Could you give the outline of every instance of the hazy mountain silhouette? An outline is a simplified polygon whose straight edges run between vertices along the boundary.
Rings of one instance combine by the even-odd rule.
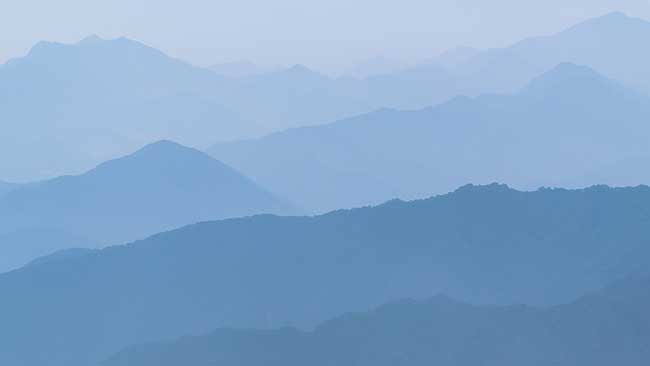
[[[557,304],[573,300],[586,291],[600,288],[626,276],[647,272],[650,250],[647,244],[650,237],[650,187],[618,189],[598,187],[582,190],[545,189],[534,192],[519,192],[497,184],[484,187],[466,186],[449,195],[413,202],[393,201],[378,207],[335,212],[318,217],[285,217],[263,216],[197,224],[124,246],[115,247],[80,256],[25,268],[0,276],[0,291],[3,295],[0,316],[0,363],[19,366],[48,364],[70,366],[95,364],[128,345],[170,339],[183,335],[204,334],[224,326],[249,327],[310,326],[350,311],[362,311],[400,298],[424,298],[436,293],[445,293],[457,299],[479,303]]]
[[[452,71],[454,71],[458,67],[468,61],[472,59],[479,54],[481,50],[471,47],[457,47],[446,51],[429,61],[431,63],[435,63]]]
[[[343,76],[358,78],[366,78],[379,75],[394,73],[405,68],[405,66],[402,62],[386,57],[380,56],[368,59],[354,65],[347,69],[343,74]]]
[[[35,45],[26,56],[11,60],[0,68],[0,77],[3,82],[0,94],[3,101],[21,99],[27,95],[36,99],[31,102],[44,106],[62,103],[82,104],[87,102],[94,103],[97,98],[108,99],[113,102],[132,102],[182,93],[197,94],[213,88],[223,81],[217,75],[205,69],[194,67],[182,61],[171,58],[157,50],[135,41],[124,38],[105,40],[92,36],[75,44],[64,44],[48,42],[42,42]]]
[[[31,261],[26,265],[31,266],[41,265],[58,261],[66,259],[71,259],[76,258],[97,252],[97,249],[79,248],[72,248],[68,249],[59,250],[55,252],[35,259]]]
[[[571,304],[542,309],[523,306],[471,306],[439,296],[426,301],[404,301],[380,307],[370,312],[350,314],[325,323],[312,332],[303,332],[289,328],[270,331],[222,329],[204,337],[187,337],[173,342],[150,344],[128,348],[101,365],[108,366],[173,366],[189,364],[196,366],[204,366],[220,364],[248,366],[277,365],[355,365],[359,366],[396,365],[414,366],[421,365],[461,366],[486,365],[502,366],[537,365],[573,366],[578,365],[645,365],[650,357],[650,281],[643,279],[624,282],[602,291],[586,296]]]
[[[24,229],[6,233],[0,233],[0,273],[2,273],[22,267],[30,262],[35,258],[47,255],[62,248],[68,248],[76,246],[90,246],[96,244],[85,238],[58,230],[35,227],[37,228]]]
[[[278,66],[263,65],[257,64],[247,61],[240,61],[236,62],[231,62],[213,65],[208,68],[221,76],[233,78],[241,78],[253,76],[271,72],[279,71],[280,67]]]
[[[484,91],[510,91],[523,85],[531,78],[561,62],[569,62],[587,65],[610,77],[650,92],[650,71],[645,67],[650,61],[650,51],[632,40],[650,37],[650,22],[640,19],[629,17],[622,13],[612,13],[596,18],[590,19],[559,33],[549,36],[526,39],[508,47],[486,50],[467,60],[463,61],[453,67],[457,75],[480,87]]]
[[[16,159],[5,159],[0,162],[0,169],[6,177],[15,180],[34,180],[86,170],[100,162],[126,153],[150,141],[173,138],[186,144],[204,146],[209,140],[232,138],[252,129],[240,114],[231,112],[210,96],[225,87],[226,81],[211,71],[195,67],[142,44],[128,39],[103,40],[97,37],[90,37],[76,44],[39,43],[24,57],[15,59],[0,67],[0,118],[6,122],[0,142],[0,154],[15,155]]]
[[[630,159],[650,156],[646,142],[650,137],[650,99],[607,78],[586,67],[567,63],[559,65],[535,79],[515,95],[486,95],[476,98],[457,98],[432,108],[416,111],[382,110],[326,125],[288,130],[258,139],[218,144],[207,150],[211,155],[238,169],[270,189],[291,199],[302,206],[320,211],[378,203],[394,197],[415,198],[449,191],[467,182],[484,183],[503,181],[526,189],[544,186],[584,186],[603,182],[602,168]],[[613,172],[607,182],[628,185],[650,183],[650,175],[640,166],[630,166],[626,174]]]
[[[263,213],[286,213],[290,209],[288,204],[277,198],[231,168],[199,151],[166,140],[149,145],[128,156],[101,164],[93,170],[77,176],[66,176],[42,182],[15,190],[0,198],[0,232],[33,227],[45,224],[52,228],[93,239],[98,244],[108,244],[132,240],[158,232],[201,221]]]
[[[35,180],[84,171],[100,162],[124,154],[149,141],[160,139],[173,139],[189,146],[202,147],[218,141],[257,137],[287,128],[330,122],[382,108],[417,109],[445,102],[458,95],[476,96],[488,92],[513,92],[523,87],[531,79],[561,63],[570,62],[589,66],[609,77],[641,90],[650,91],[650,73],[644,65],[650,63],[650,52],[627,40],[650,35],[650,22],[615,13],[586,21],[554,35],[523,40],[509,47],[482,51],[461,47],[417,66],[379,75],[366,69],[367,78],[332,78],[300,66],[233,79],[220,76],[214,71],[195,67],[167,56],[161,52],[128,39],[106,40],[92,37],[73,45],[40,42],[25,56],[0,67],[0,118],[9,122],[0,140],[0,154],[20,157],[0,162],[3,178],[13,181]]]
[[[359,94],[347,83],[332,78],[301,65],[295,65],[288,68],[244,79],[222,96],[223,103],[234,110],[245,111],[250,119],[265,121],[268,126],[264,129],[259,129],[260,133],[267,133],[290,127],[312,124],[323,123],[361,113],[375,108],[377,103],[368,101],[367,97]]]

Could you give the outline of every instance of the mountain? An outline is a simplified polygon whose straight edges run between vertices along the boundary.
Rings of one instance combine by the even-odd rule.
[[[62,103],[84,104],[93,102],[98,98],[108,99],[113,103],[152,99],[182,93],[199,94],[217,86],[224,80],[208,70],[195,67],[166,55],[162,52],[138,42],[124,38],[105,40],[93,35],[75,44],[65,44],[50,42],[39,42],[23,57],[11,60],[0,68],[0,77],[3,81],[0,95],[3,102],[19,100],[27,95],[37,99],[32,102],[44,107]]]
[[[643,161],[650,153],[645,142],[650,136],[650,99],[584,66],[563,63],[540,75],[515,94],[489,94],[475,98],[459,97],[437,106],[415,111],[382,110],[325,125],[287,130],[257,139],[217,144],[206,150],[213,156],[236,168],[271,190],[289,198],[301,206],[317,211],[374,204],[396,197],[411,199],[449,191],[467,182],[484,183],[503,181],[520,188],[533,189],[542,186],[562,186],[577,187],[604,183],[627,185],[650,183],[650,176],[641,165],[629,163],[624,170],[603,170],[622,161]]]
[[[97,251],[96,249],[80,248],[71,248],[57,251],[53,253],[40,257],[33,260],[26,265],[33,266],[46,264],[61,260],[76,258],[91,254]]]
[[[601,288],[630,275],[646,275],[650,261],[650,187],[610,188],[600,186],[582,190],[547,189],[523,193],[501,185],[465,186],[451,194],[413,202],[392,201],[379,207],[337,211],[326,215],[310,217],[260,216],[197,224],[129,244],[21,269],[0,276],[0,324],[0,363],[18,366],[47,365],[93,365],[129,345],[168,340],[184,335],[200,335],[221,327],[270,328],[285,326],[309,327],[348,312],[362,311],[403,298],[423,299],[439,292],[474,304],[514,304],[551,305],[573,301],[583,293]]]
[[[7,121],[0,139],[0,155],[15,155],[17,159],[5,159],[0,162],[0,169],[7,178],[18,181],[43,179],[64,174],[77,173],[88,169],[100,162],[123,154],[156,139],[174,139],[193,146],[204,146],[208,143],[205,137],[224,139],[242,136],[241,132],[251,128],[245,118],[223,106],[213,96],[229,82],[210,71],[195,67],[138,42],[123,38],[111,40],[90,37],[76,44],[42,42],[34,46],[26,56],[9,61],[0,67],[0,119]]]
[[[343,75],[348,77],[361,78],[361,79],[379,75],[394,73],[405,68],[405,65],[401,62],[397,60],[385,57],[378,56],[378,57],[371,58],[352,66],[345,71]]]
[[[449,70],[455,70],[456,67],[463,64],[468,61],[472,59],[479,54],[481,50],[475,48],[469,47],[457,47],[446,51],[429,61],[431,63],[436,63],[443,67],[447,68]]]
[[[650,89],[650,73],[645,66],[650,62],[650,52],[634,42],[620,41],[650,37],[650,22],[615,13],[586,21],[553,35],[522,40],[508,47],[479,51],[467,48],[456,49],[424,63],[386,73],[374,73],[365,78],[329,77],[299,65],[238,78],[226,78],[212,70],[195,67],[142,44],[125,38],[108,40],[92,37],[76,44],[39,43],[24,57],[16,59],[0,67],[0,118],[9,122],[0,137],[0,154],[19,157],[0,161],[3,179],[14,181],[39,180],[65,174],[78,174],[101,162],[124,154],[150,141],[161,139],[171,139],[189,146],[202,148],[216,142],[254,138],[289,128],[327,123],[384,108],[403,109],[419,109],[445,102],[459,95],[474,97],[486,93],[512,93],[524,87],[532,79],[561,63],[569,62],[588,66],[606,76],[647,94]]]
[[[561,62],[569,62],[586,65],[610,77],[637,88],[650,92],[650,73],[645,66],[650,62],[650,51],[633,41],[650,36],[650,21],[629,17],[619,12],[588,20],[556,34],[548,36],[526,39],[507,47],[486,50],[465,61],[455,65],[454,69],[459,77],[468,80],[481,87],[483,91],[510,91],[521,86],[533,77]]]
[[[104,362],[102,366],[173,366],[189,364],[203,366],[220,364],[248,366],[275,365],[347,365],[366,366],[391,365],[490,366],[547,365],[570,366],[579,365],[602,366],[618,364],[645,366],[650,358],[650,350],[647,346],[650,339],[650,280],[628,280],[597,293],[588,295],[571,304],[542,309],[525,306],[472,306],[440,296],[424,301],[404,301],[383,306],[369,312],[350,314],[325,323],[312,332],[303,332],[289,328],[269,331],[222,329],[204,337],[186,337],[173,342],[159,343],[131,347]]]
[[[236,62],[231,62],[213,65],[208,68],[222,77],[236,78],[242,78],[247,77],[278,71],[279,67],[275,66],[261,65],[246,61],[240,61]]]
[[[47,255],[62,248],[68,248],[78,246],[90,246],[96,244],[82,237],[58,230],[45,228],[35,227],[36,228],[23,229],[5,233],[0,233],[0,273],[4,273],[13,270],[17,269],[29,263],[35,258]]]
[[[267,127],[258,129],[258,134],[269,133],[285,128],[321,123],[355,115],[373,109],[377,104],[365,96],[360,94],[349,84],[312,70],[305,66],[297,64],[280,70],[243,79],[220,97],[221,102],[233,110],[245,111],[251,120],[264,121]]]
[[[0,198],[0,233],[46,225],[51,228],[89,238],[97,245],[129,241],[155,233],[184,225],[206,220],[273,212],[277,213],[288,212],[289,206],[231,168],[198,151],[166,140],[149,145],[128,156],[104,163],[81,175],[60,177],[21,188],[11,192]]]

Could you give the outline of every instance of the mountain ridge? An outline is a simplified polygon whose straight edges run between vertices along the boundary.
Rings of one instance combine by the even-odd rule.
[[[348,314],[326,322],[312,331],[302,332],[292,329],[279,329],[270,331],[222,329],[205,336],[183,338],[172,342],[133,346],[118,353],[101,364],[105,366],[118,366],[175,365],[191,359],[195,366],[209,365],[217,361],[248,366],[268,364],[271,359],[274,364],[293,365],[322,365],[339,364],[372,365],[474,365],[478,362],[487,365],[609,365],[623,360],[628,365],[644,365],[644,359],[650,355],[645,344],[650,334],[650,299],[647,295],[650,282],[646,279],[622,291],[613,286],[566,305],[544,308],[535,308],[521,305],[507,306],[475,306],[439,296],[428,300],[395,302],[361,313]],[[260,344],[273,345],[273,349],[257,346]]]
[[[583,190],[543,189],[532,192],[517,191],[502,185],[466,186],[453,193],[413,202],[392,201],[380,206],[333,212],[322,216],[284,217],[265,215],[200,223],[163,233],[127,245],[110,247],[90,254],[27,267],[0,276],[0,291],[5,295],[0,316],[0,362],[23,366],[44,364],[72,366],[94,364],[129,345],[177,338],[182,335],[205,334],[219,328],[274,328],[293,325],[305,330],[344,313],[362,311],[403,298],[427,298],[438,292],[475,304],[501,304],[524,303],[543,306],[570,302],[586,292],[600,289],[628,276],[645,275],[650,262],[649,229],[650,186],[614,189],[601,186]],[[50,338],[55,334],[69,346],[53,345]],[[56,318],[49,317],[47,309],[58,309]]]

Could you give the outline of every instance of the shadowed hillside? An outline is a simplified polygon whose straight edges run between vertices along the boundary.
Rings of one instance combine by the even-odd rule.
[[[572,366],[645,365],[650,353],[650,281],[630,281],[582,298],[571,304],[542,309],[525,306],[473,306],[438,297],[425,301],[405,301],[384,306],[370,312],[351,314],[325,323],[312,332],[301,332],[290,328],[270,331],[221,329],[205,337],[186,337],[174,342],[144,345],[129,348],[101,364],[107,366],[179,366],[183,365],[204,366],[220,364],[247,366],[278,365],[347,365],[364,366],[393,365],[416,366],[420,365],[463,366],[485,365],[490,366],[541,366],[545,365]]]
[[[182,335],[205,334],[222,326],[249,327],[310,326],[350,311],[360,311],[401,298],[424,298],[439,292],[472,303],[498,303],[555,304],[573,300],[586,291],[601,288],[624,276],[648,271],[650,227],[650,187],[615,189],[599,186],[584,190],[542,190],[534,192],[519,192],[497,184],[483,187],[466,186],[451,194],[413,202],[393,201],[378,207],[335,212],[317,217],[285,217],[263,216],[204,223],[157,235],[145,240],[84,255],[31,267],[0,276],[0,291],[3,295],[0,336],[0,363],[15,365],[85,365],[100,361],[128,345],[174,338]],[[52,344],[52,336],[62,341]]]
[[[202,221],[264,213],[295,213],[289,204],[271,194],[231,168],[201,152],[167,141],[162,141],[147,146],[128,156],[107,162],[81,175],[67,176],[23,186],[0,197],[0,233],[29,230],[43,226],[87,238],[94,246],[98,246],[133,240],[158,232]],[[80,243],[70,242],[67,246],[52,247],[52,243],[41,243],[50,246],[48,252],[38,252],[39,257],[55,250],[79,246]],[[21,239],[22,245],[15,247],[27,251],[38,243],[28,244],[27,239]],[[4,253],[6,260],[11,260],[13,251]]]

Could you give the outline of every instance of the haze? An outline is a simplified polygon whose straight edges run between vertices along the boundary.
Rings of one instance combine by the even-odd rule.
[[[74,42],[90,34],[97,34],[109,38],[124,36],[142,41],[177,57],[205,66],[217,63],[244,60],[265,64],[290,64],[300,63],[328,72],[337,72],[370,58],[382,56],[410,63],[431,57],[448,48],[464,45],[482,48],[503,46],[525,37],[551,33],[588,18],[616,10],[625,12],[631,16],[650,18],[650,2],[645,0],[577,0],[567,4],[563,0],[533,1],[503,0],[488,1],[474,0],[407,0],[398,2],[382,0],[341,0],[319,1],[280,0],[271,2],[258,0],[224,1],[189,0],[182,2],[166,0],[114,1],[65,0],[54,2],[27,0],[19,2],[5,2],[0,16],[0,34],[4,35],[0,47],[0,62],[25,54],[33,44],[42,40]]]

